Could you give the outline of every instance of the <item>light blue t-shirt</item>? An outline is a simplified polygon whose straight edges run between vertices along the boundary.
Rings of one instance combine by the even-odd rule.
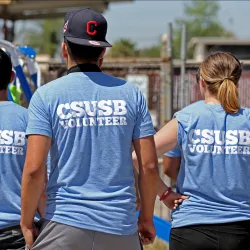
[[[50,152],[49,177],[47,188],[48,199],[45,218],[57,222],[81,228],[114,234],[123,235],[131,234],[137,232],[136,203],[132,157],[132,140],[154,135],[155,133],[146,102],[141,92],[132,84],[125,81],[105,74],[101,72],[74,72],[47,84],[38,89],[33,96],[29,108],[29,119],[27,135],[34,134],[44,135],[52,138],[52,144]]]
[[[163,155],[174,158],[177,157],[181,157],[182,155],[181,147],[177,146],[176,147],[168,152],[167,152]],[[196,106],[200,104],[204,104],[204,100],[199,100],[201,101],[198,101],[187,106],[182,109],[182,112],[186,110],[186,109],[190,111],[192,111]],[[182,160],[183,162],[183,159]]]
[[[189,225],[223,223],[250,220],[250,118],[250,110],[246,108],[241,108],[238,114],[232,115],[225,112],[221,105],[216,105],[198,103],[190,109],[188,108],[177,113],[175,116],[178,121],[178,144],[182,149],[184,160],[184,164],[181,166],[177,181],[177,187],[179,192],[189,196],[189,199],[184,201],[172,215],[172,223],[173,227],[180,227]]]
[[[181,157],[182,155],[181,148],[177,146],[178,147],[176,147],[163,155],[174,158],[177,157]]]
[[[25,133],[27,125],[28,113],[26,109],[12,102],[0,102],[0,191],[0,229],[18,225],[20,224],[21,214],[21,181],[26,152],[26,142]]]

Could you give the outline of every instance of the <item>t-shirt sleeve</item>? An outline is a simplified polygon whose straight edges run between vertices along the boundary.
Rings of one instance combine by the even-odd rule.
[[[176,147],[170,151],[164,154],[164,155],[172,158],[177,157],[181,157],[181,151],[180,147],[176,146],[178,147]]]
[[[138,95],[137,102],[137,114],[134,128],[133,135],[133,140],[145,137],[154,135],[155,133],[155,131],[153,125],[151,116],[148,109],[147,103],[143,95],[139,89],[138,90],[137,97]]]
[[[178,146],[181,147],[181,146],[186,139],[187,141],[187,131],[189,130],[190,124],[190,113],[186,111],[182,110],[178,112],[174,115],[174,118],[176,118],[178,122]]]
[[[32,97],[32,98],[29,105],[28,112],[28,126],[26,132],[27,137],[28,135],[37,134],[47,136],[52,138],[52,128],[49,116],[48,111],[46,108],[45,104],[42,99],[38,91],[39,90],[37,90]]]

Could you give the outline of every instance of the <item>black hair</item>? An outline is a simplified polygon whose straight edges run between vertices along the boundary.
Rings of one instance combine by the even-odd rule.
[[[8,88],[8,84],[10,83],[12,71],[12,65],[11,60],[8,54],[6,53],[1,49],[0,50],[0,90],[6,90]]]
[[[68,48],[71,59],[76,59],[80,61],[82,60],[85,61],[97,61],[104,49],[104,48],[88,46],[80,45],[72,43],[66,40],[65,41],[65,42]]]

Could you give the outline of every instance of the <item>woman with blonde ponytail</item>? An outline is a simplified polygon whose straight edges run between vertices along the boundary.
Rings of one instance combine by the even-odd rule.
[[[241,64],[237,58],[229,53],[217,52],[208,56],[201,64],[197,74],[197,82],[204,100],[191,105],[176,113],[172,121],[165,125],[155,136],[155,141],[158,157],[177,147],[181,149],[182,160],[177,180],[177,192],[188,197],[188,199],[176,201],[176,206],[172,214],[172,227],[170,239],[170,250],[229,250],[250,249],[250,109],[240,107],[238,95],[238,86],[242,71]],[[172,192],[167,189],[163,193],[161,201],[168,205],[164,198]],[[134,154],[134,163],[136,159]]]
[[[232,55],[228,53],[222,52],[217,52],[207,57],[205,61],[202,63],[199,71],[200,75],[198,75],[198,83],[201,79],[201,93],[216,99],[222,106],[225,111],[230,114],[234,114],[238,112],[240,108],[238,96],[238,82],[240,78],[242,72],[241,65],[238,59]]]

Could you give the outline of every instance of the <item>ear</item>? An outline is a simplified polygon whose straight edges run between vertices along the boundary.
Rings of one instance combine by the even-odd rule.
[[[62,56],[64,59],[65,60],[69,59],[68,58],[68,50],[67,46],[65,42],[62,42],[61,47],[62,52]]]
[[[106,52],[106,48],[104,48],[100,56],[100,57],[102,60]]]
[[[15,72],[13,70],[11,74],[10,83],[12,83],[14,81],[15,77]]]
[[[200,87],[205,88],[206,86],[206,84],[203,78],[200,76]]]

